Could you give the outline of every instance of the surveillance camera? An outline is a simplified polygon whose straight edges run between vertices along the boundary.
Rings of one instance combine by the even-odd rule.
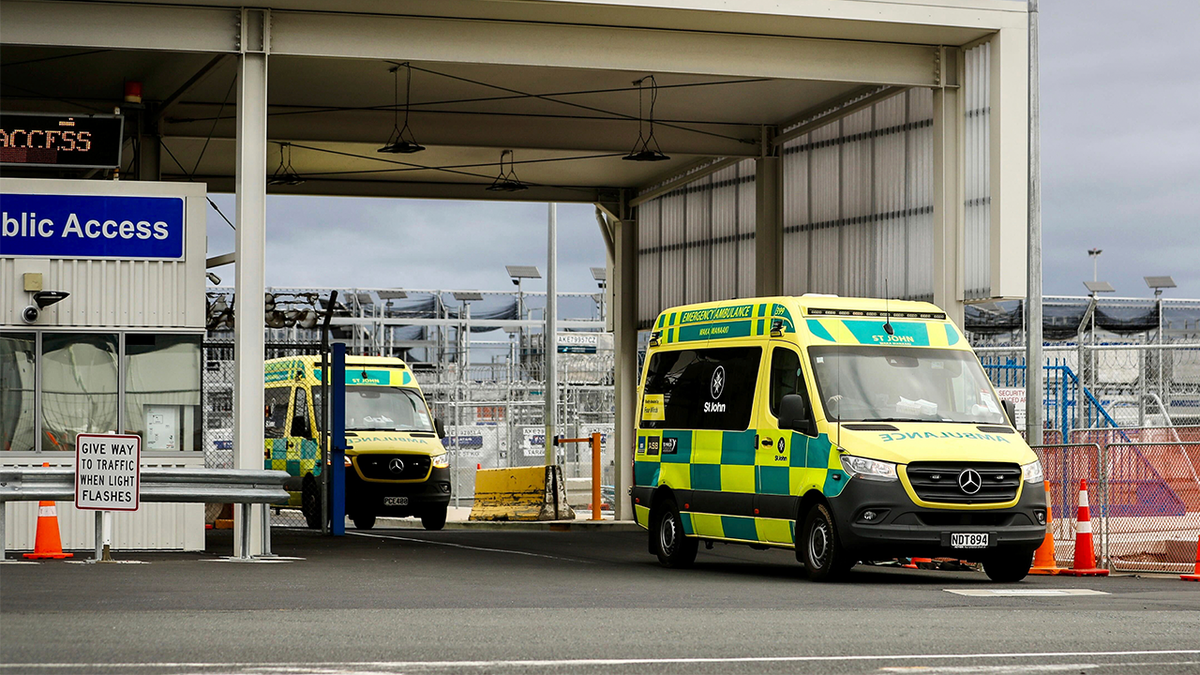
[[[38,319],[40,315],[40,311],[38,307],[34,305],[29,305],[22,310],[21,315],[22,320],[26,323],[31,324],[35,323]]]

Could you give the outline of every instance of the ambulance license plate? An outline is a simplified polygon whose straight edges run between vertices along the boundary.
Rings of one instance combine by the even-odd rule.
[[[989,543],[989,537],[988,533],[952,533],[950,536],[950,547],[955,548],[973,549],[976,548],[987,548]]]
[[[406,506],[409,502],[409,498],[406,496],[384,496],[384,506]]]

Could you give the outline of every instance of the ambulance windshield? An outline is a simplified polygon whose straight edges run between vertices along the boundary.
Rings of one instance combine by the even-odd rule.
[[[827,419],[833,421],[958,422],[965,423],[1006,424],[1007,420],[986,376],[971,352],[957,350],[864,346],[810,347],[810,358]]]
[[[345,400],[345,430],[364,431],[412,431],[433,432],[434,428],[425,403],[417,392],[407,388],[372,386],[347,386]]]

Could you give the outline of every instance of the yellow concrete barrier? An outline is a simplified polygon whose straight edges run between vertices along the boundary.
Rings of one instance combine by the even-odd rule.
[[[575,515],[567,501],[566,486],[561,466],[554,465],[514,468],[478,470],[476,474],[474,503],[469,519],[491,521],[530,521],[574,519]]]

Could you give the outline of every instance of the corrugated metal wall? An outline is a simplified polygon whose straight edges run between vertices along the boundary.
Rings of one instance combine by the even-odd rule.
[[[965,259],[964,266],[965,295],[968,300],[992,297],[991,284],[990,238],[991,234],[990,161],[990,93],[991,43],[985,43],[966,51],[962,95],[965,109],[964,138]]]
[[[916,88],[880,102],[788,142],[784,148],[784,292],[791,294],[813,292],[843,295],[931,299],[933,290],[932,267],[933,238],[932,225],[932,91]]]
[[[637,208],[639,232],[639,284],[638,317],[640,326],[648,326],[663,307],[753,295],[755,270],[754,237],[755,209],[754,160],[746,160],[693,182],[686,187],[645,203]]]
[[[44,288],[69,291],[71,295],[63,301],[44,310],[38,326],[71,327],[203,327],[203,294],[198,303],[193,296],[189,305],[188,284],[204,288],[196,280],[195,261],[191,266],[185,261],[56,260],[0,258],[0,297],[12,299],[0,313],[0,324],[23,326],[19,313],[27,303],[22,284],[22,272],[42,272]]]
[[[811,292],[933,300],[933,106],[931,89],[911,89],[789,141],[783,153],[784,293],[792,294]],[[640,234],[639,323],[647,326],[661,309],[678,304],[752,295],[754,287],[754,161],[745,162],[637,207]],[[987,241],[985,220],[967,240],[973,256],[986,260],[987,251],[979,252],[980,240]],[[986,189],[987,174],[976,178],[975,200],[980,184]],[[985,286],[975,283],[969,287],[980,293]],[[981,132],[986,150],[986,120]]]

